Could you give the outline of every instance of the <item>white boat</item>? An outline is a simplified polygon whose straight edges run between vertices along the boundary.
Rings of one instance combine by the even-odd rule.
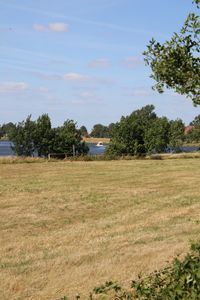
[[[99,141],[96,145],[98,147],[103,147],[103,145],[104,147],[103,142]]]

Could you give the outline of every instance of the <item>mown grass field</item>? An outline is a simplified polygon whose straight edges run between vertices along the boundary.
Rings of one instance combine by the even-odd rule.
[[[108,144],[110,142],[110,138],[96,138],[90,137],[88,138],[84,137],[83,140],[84,141],[87,143],[92,143],[96,144],[100,141],[104,143],[102,144]]]
[[[176,254],[187,252],[191,242],[200,239],[200,159],[156,160],[148,160],[84,162],[54,162],[7,164],[0,164],[0,300],[23,300],[27,299],[36,300],[56,300],[67,294],[72,300],[77,292],[86,297],[92,288],[108,280],[116,280],[129,288],[132,279],[136,278],[138,273],[147,274],[166,265],[166,261],[171,261]]]

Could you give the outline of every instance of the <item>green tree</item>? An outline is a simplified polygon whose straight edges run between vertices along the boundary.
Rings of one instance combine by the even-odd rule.
[[[22,156],[33,156],[34,154],[35,148],[34,141],[36,125],[34,121],[31,120],[31,115],[29,115],[26,119],[25,121],[20,122],[10,131],[9,132],[9,138],[13,143],[14,144],[13,149],[17,155]]]
[[[1,126],[0,127],[0,138],[3,137],[7,138],[10,132],[15,128],[15,124],[11,122],[7,123],[5,123]]]
[[[93,127],[93,128],[90,134],[91,137],[102,138],[108,138],[109,136],[109,131],[108,127],[101,124],[95,124]]]
[[[153,78],[156,82],[154,89],[161,93],[163,92],[165,87],[173,89],[178,93],[186,96],[192,99],[194,105],[200,104],[200,60],[199,56],[200,48],[200,16],[194,13],[190,13],[187,18],[182,28],[179,33],[174,33],[171,39],[162,44],[152,39],[147,47],[147,51],[144,52],[146,65],[150,65],[152,72],[151,78]],[[193,1],[198,5],[200,0]]]
[[[114,130],[115,124],[116,123],[110,123],[108,126],[108,134],[110,138],[112,135],[112,131]]]
[[[120,122],[116,123],[112,131],[111,141],[106,151],[108,154],[121,155],[138,155],[143,154],[147,152],[145,145],[145,135],[147,131],[150,128],[157,117],[154,111],[154,105],[147,105],[141,109],[134,112],[128,116],[121,118]]]
[[[200,115],[197,115],[192,122],[193,125],[196,126],[200,126]]]
[[[81,136],[84,137],[88,137],[89,136],[88,133],[87,129],[83,124],[80,128]]]
[[[64,122],[63,126],[54,129],[53,132],[52,148],[52,152],[57,153],[64,153],[68,156],[73,156],[74,154],[78,155],[82,155],[87,154],[88,150],[89,150],[85,143],[85,142],[80,141],[82,140],[81,133],[76,127],[76,122],[75,124],[73,120],[68,120]]]
[[[199,115],[197,116],[196,116],[192,123],[193,127],[194,126],[189,132],[186,137],[186,140],[189,142],[198,142],[196,143],[200,142],[200,115]]]
[[[180,119],[178,119],[174,121],[170,121],[169,136],[169,147],[173,149],[176,152],[180,151],[180,148],[183,142],[184,138],[184,130],[185,126],[182,120]]]
[[[38,118],[36,122],[35,134],[34,139],[34,146],[38,153],[38,156],[43,156],[47,157],[49,152],[51,152],[52,138],[53,134],[51,126],[51,121],[48,115],[49,114],[44,114]]]
[[[144,138],[144,142],[145,148],[147,153],[151,154],[152,153],[160,153],[165,152],[169,142],[169,122],[167,118],[165,117],[161,117],[163,118],[157,118],[151,123],[149,127],[146,128]]]
[[[4,136],[1,124],[0,126],[0,138],[1,138]]]
[[[46,157],[50,152],[59,153],[57,154],[64,153],[69,156],[71,156],[75,153],[77,155],[82,155],[86,154],[89,150],[85,143],[81,141],[82,137],[80,131],[76,128],[76,124],[72,120],[68,120],[64,122],[63,126],[55,128],[51,128],[51,122],[49,116],[46,114],[44,114],[38,118],[37,121],[32,121],[29,115],[26,120],[18,123],[9,134],[9,138],[14,144],[14,150],[17,155],[24,156],[34,156],[32,155],[44,156]]]

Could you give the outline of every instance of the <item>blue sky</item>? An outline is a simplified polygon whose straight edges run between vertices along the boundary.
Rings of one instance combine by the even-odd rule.
[[[119,120],[122,115],[126,115],[147,104],[154,104],[158,115],[164,115],[171,119],[182,118],[185,123],[190,122],[196,115],[200,114],[200,108],[194,108],[190,100],[176,94],[169,90],[161,95],[151,89],[153,82],[149,77],[150,69],[144,65],[142,54],[149,40],[153,37],[160,41],[164,41],[171,36],[174,31],[178,31],[182,25],[189,11],[195,10],[191,0],[170,0],[166,1],[158,0],[56,0],[0,0],[0,101],[1,107],[0,124],[11,121],[16,122],[21,121],[31,114],[33,119],[44,113],[49,113],[54,127],[60,125],[67,119],[72,119],[77,122],[78,126],[85,125],[90,130],[93,125],[97,123],[108,124]]]

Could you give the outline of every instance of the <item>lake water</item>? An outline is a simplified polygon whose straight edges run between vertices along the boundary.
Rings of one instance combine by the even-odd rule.
[[[8,141],[0,141],[0,156],[11,156],[15,155],[12,149],[12,144],[13,146],[12,142]]]
[[[15,154],[12,149],[12,142],[8,141],[0,141],[0,156],[14,156]],[[92,155],[100,155],[104,153],[106,148],[106,146],[101,146],[99,147],[95,145],[97,144],[88,144],[89,150],[89,154]]]
[[[0,141],[0,156],[11,156],[15,155],[15,154],[12,149],[12,142],[8,141]],[[89,148],[89,154],[92,155],[100,155],[104,153],[107,146],[101,146],[99,147],[95,144],[89,143],[91,144],[87,144]],[[184,152],[190,152],[198,150],[198,147],[192,146],[184,146],[180,149]]]
[[[106,146],[96,146],[96,144],[87,144],[89,148],[89,154],[92,155],[99,155],[104,153],[106,148]]]

